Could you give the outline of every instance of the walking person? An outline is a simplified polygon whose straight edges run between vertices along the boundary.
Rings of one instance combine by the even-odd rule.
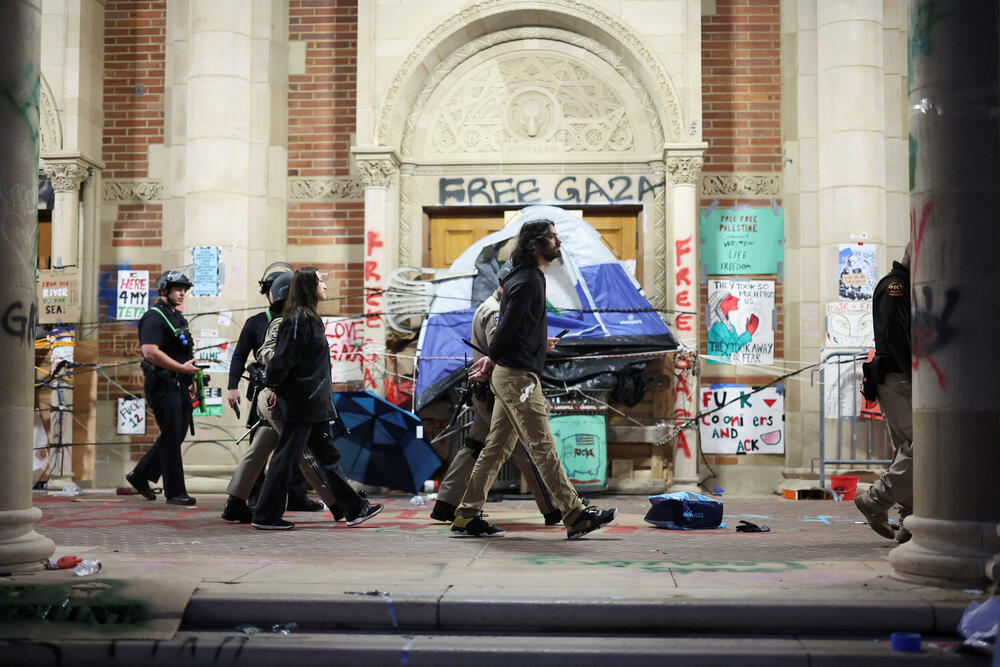
[[[357,525],[382,511],[382,504],[371,504],[354,490],[340,472],[337,463],[339,455],[333,443],[330,424],[337,416],[333,401],[329,347],[322,322],[316,311],[317,302],[326,298],[326,284],[315,268],[307,267],[296,271],[292,279],[282,321],[278,327],[275,351],[266,371],[266,385],[275,390],[274,416],[282,425],[278,443],[253,514],[252,526],[264,530],[285,530],[294,528],[294,523],[283,520],[289,475],[307,447],[318,463],[327,484],[336,498],[350,525]]]
[[[855,497],[855,505],[866,518],[871,528],[881,536],[903,543],[910,539],[911,533],[903,525],[895,532],[888,521],[888,511],[898,503],[901,525],[913,511],[912,394],[910,282],[910,262],[911,244],[907,243],[902,260],[893,262],[892,270],[877,284],[873,294],[873,314],[875,353],[873,360],[863,365],[864,377],[863,392],[868,400],[878,400],[895,452],[891,465],[867,491]]]
[[[265,467],[278,442],[281,425],[273,416],[274,391],[264,386],[261,378],[261,386],[254,396],[253,407],[256,417],[264,422],[256,424],[250,447],[239,464],[226,490],[229,497],[222,513],[223,520],[239,523],[251,523],[253,514],[249,502],[258,479],[263,483]],[[262,378],[267,365],[273,357],[285,303],[289,293],[293,272],[285,272],[276,277],[270,287],[269,298],[274,316],[261,336],[262,341],[255,353],[256,363],[260,364],[260,374]],[[308,481],[338,521],[345,517],[336,504],[336,499],[318,471],[318,465],[308,453],[303,453],[298,466],[292,469],[286,511],[302,510],[296,503],[292,489],[296,475]]]
[[[199,370],[194,361],[194,342],[186,320],[181,312],[187,290],[193,285],[181,271],[171,270],[162,274],[156,281],[159,298],[139,320],[138,331],[141,352],[145,399],[152,410],[160,433],[155,442],[126,477],[130,485],[147,500],[156,500],[156,495],[149,485],[163,476],[163,488],[167,503],[178,505],[195,505],[196,499],[187,494],[182,463],[181,445],[192,422],[192,403],[190,389],[195,375]]]
[[[268,299],[268,309],[250,317],[245,321],[231,359],[228,384],[228,404],[239,414],[240,395],[239,384],[250,354],[254,355],[255,363],[251,365],[250,379],[247,396],[250,401],[247,428],[254,427],[259,418],[257,402],[261,389],[259,372],[263,367],[260,356],[267,329],[275,318],[280,318],[285,299],[274,301],[272,290],[277,278],[287,275],[289,282],[293,269],[285,262],[275,262],[267,267],[258,283],[262,294]],[[234,521],[249,522],[250,512],[247,502],[254,504],[263,480],[264,463],[277,444],[277,432],[264,425],[257,427],[250,448],[233,477],[227,492],[231,497],[223,514],[223,519]],[[322,503],[309,499],[305,476],[298,468],[293,468],[288,489],[288,511],[321,511],[324,507]],[[251,487],[243,494],[247,472],[253,472],[256,476],[249,480]],[[287,297],[288,282],[284,282],[284,293]],[[261,455],[263,459],[258,466],[256,462]]]
[[[472,366],[469,377],[473,381],[489,381],[496,399],[486,443],[475,464],[466,494],[452,525],[452,534],[457,537],[499,537],[504,535],[504,530],[487,522],[482,508],[501,466],[519,441],[524,444],[547,486],[552,492],[555,506],[560,510],[569,540],[579,538],[610,523],[617,515],[617,509],[602,510],[584,505],[568,478],[558,457],[548,420],[540,379],[546,353],[555,340],[547,338],[545,270],[561,255],[560,242],[553,222],[544,219],[526,222],[519,232],[511,259],[514,267],[503,283],[499,320],[486,356]]]
[[[485,443],[489,430],[494,399],[487,383],[475,382],[473,386],[471,399],[474,417],[462,447],[457,451],[441,483],[430,519],[452,523],[455,518],[455,511],[465,495],[475,463]],[[523,445],[519,441],[513,450],[512,458],[519,469],[547,525],[555,525],[561,521],[562,513],[553,503],[553,498]],[[499,286],[478,308],[474,314],[470,341],[480,349],[487,350],[499,319],[500,300],[503,288]],[[507,263],[498,273],[497,278],[502,281],[510,272],[511,264]],[[474,363],[484,355],[474,351]]]

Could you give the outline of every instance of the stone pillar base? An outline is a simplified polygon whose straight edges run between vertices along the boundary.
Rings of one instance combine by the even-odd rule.
[[[35,507],[25,509],[0,511],[0,569],[11,572],[20,572],[43,569],[48,559],[55,552],[55,545],[51,540],[40,535],[31,529],[33,524],[42,517],[42,511]]]
[[[948,588],[984,588],[988,583],[988,564],[1000,551],[1000,538],[998,534],[998,523],[966,521],[954,521],[925,518],[914,515],[905,519],[905,526],[914,535],[909,542],[892,550],[888,557],[897,578],[926,585]]]

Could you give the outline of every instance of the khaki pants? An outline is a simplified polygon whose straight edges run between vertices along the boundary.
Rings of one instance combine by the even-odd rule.
[[[272,419],[271,411],[266,405],[273,393],[265,388],[258,398],[258,413],[264,423],[260,425],[254,435],[249,449],[240,462],[227,488],[227,494],[247,501],[257,478],[266,465],[268,460],[278,444],[280,424]],[[313,488],[329,509],[335,507],[336,501],[331,491],[322,481],[305,454],[299,461],[299,467],[309,485]]]
[[[457,451],[443,479],[436,500],[456,506],[460,505],[465,495],[480,450],[464,446]],[[545,485],[538,470],[534,465],[522,444],[518,442],[512,453],[512,458],[519,469],[540,511],[544,515],[557,510],[551,494]],[[468,439],[484,443],[488,435],[491,416],[486,402],[473,398],[473,407],[475,418],[468,435]]]
[[[869,492],[870,497],[878,504],[883,511],[888,511],[895,503],[901,506],[901,515],[905,517],[912,513],[913,494],[912,421],[912,383],[903,373],[892,373],[886,375],[882,384],[877,386],[877,399],[884,417],[895,453],[891,465],[872,486]]]
[[[491,379],[491,386],[496,397],[489,433],[484,447],[476,461],[464,500],[456,513],[458,517],[474,517],[481,511],[500,468],[520,441],[528,452],[553,497],[553,504],[561,511],[564,525],[570,526],[577,520],[584,506],[567,476],[559,459],[549,424],[544,400],[538,377],[529,371],[496,366]]]

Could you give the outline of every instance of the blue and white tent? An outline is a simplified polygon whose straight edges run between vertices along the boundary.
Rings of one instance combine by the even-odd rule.
[[[624,375],[639,372],[652,357],[608,358],[614,354],[671,351],[679,345],[644,295],[639,285],[602,242],[599,232],[577,216],[553,205],[528,207],[502,229],[471,245],[451,266],[452,273],[477,271],[475,275],[441,282],[422,327],[418,343],[418,370],[415,405],[417,411],[440,397],[464,376],[464,357],[471,357],[471,351],[461,340],[470,337],[474,309],[497,288],[497,272],[511,252],[516,236],[524,222],[545,218],[554,222],[562,244],[562,262],[553,263],[546,273],[549,336],[569,328],[569,332],[547,358],[542,384],[595,389],[614,389]]]

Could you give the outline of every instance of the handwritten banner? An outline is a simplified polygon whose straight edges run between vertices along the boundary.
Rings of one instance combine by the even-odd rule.
[[[701,413],[707,413],[698,419],[702,451],[706,453],[727,454],[784,454],[784,419],[783,390],[779,387],[769,387],[753,393],[751,387],[736,385],[715,385],[701,390]]]
[[[117,434],[145,434],[146,430],[146,410],[145,399],[141,398],[137,399],[132,399],[121,397],[117,399]]]
[[[784,216],[783,209],[776,208],[712,209],[703,211],[700,218],[701,262],[705,274],[725,275],[740,274],[773,274],[779,272],[779,265],[783,262]]]
[[[826,304],[826,348],[874,348],[874,330],[871,301],[839,301]]]
[[[362,365],[364,361],[364,355],[362,349],[365,336],[365,323],[357,319],[323,317],[325,333],[330,350],[331,375],[333,382],[342,382],[359,381],[363,379]]]
[[[710,359],[710,363],[755,364],[772,364],[774,359],[774,334],[773,317],[775,301],[775,285],[773,281],[723,280],[708,280],[707,355],[722,359]]]
[[[66,323],[78,322],[80,318],[80,302],[78,273],[76,269],[39,270],[37,286],[38,312],[38,323],[43,324]]]
[[[137,320],[148,310],[149,302],[149,272],[145,270],[134,271],[130,270],[118,270],[116,298],[117,306],[117,320]]]

